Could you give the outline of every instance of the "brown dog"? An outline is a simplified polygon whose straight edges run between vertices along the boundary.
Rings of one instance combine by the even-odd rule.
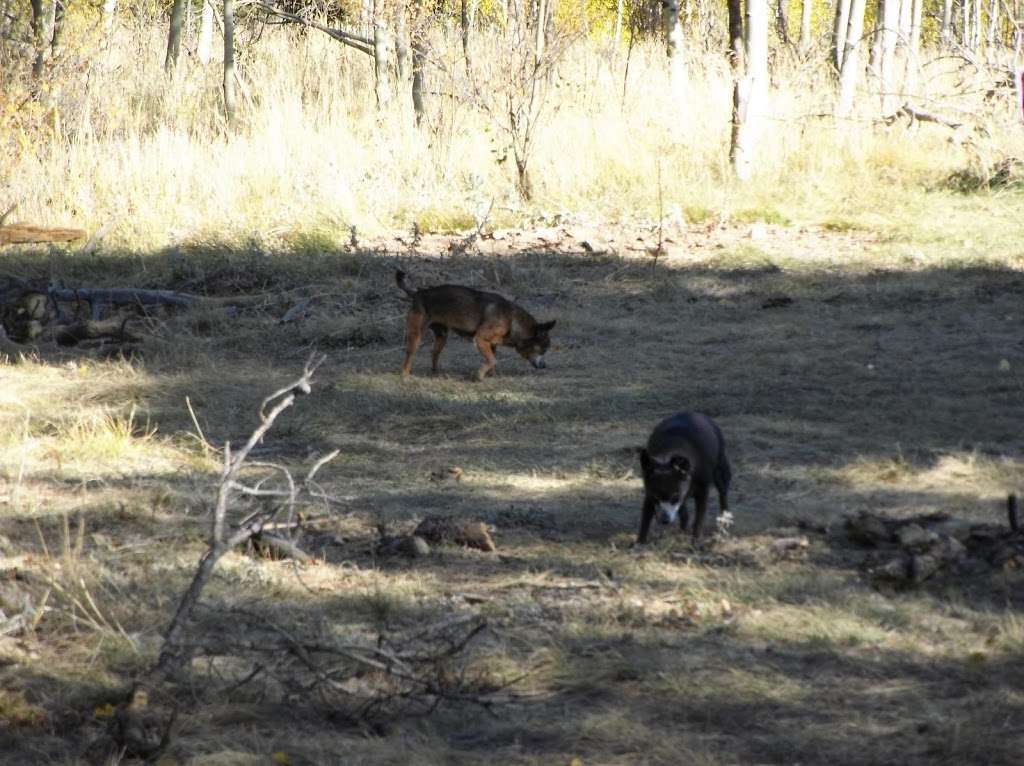
[[[438,373],[438,360],[450,330],[463,337],[472,339],[485,362],[477,373],[477,380],[482,380],[495,368],[495,350],[500,345],[512,347],[538,370],[546,367],[544,356],[550,345],[549,334],[556,321],[538,322],[525,310],[500,295],[457,285],[445,285],[415,290],[407,282],[405,273],[398,269],[395,282],[411,299],[412,304],[406,319],[406,354],[402,369],[403,378],[411,373],[413,355],[419,346],[423,331],[429,326],[434,335],[432,354],[432,370]]]

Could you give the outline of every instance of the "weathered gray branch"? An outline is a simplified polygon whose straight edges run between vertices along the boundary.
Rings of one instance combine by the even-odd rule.
[[[327,27],[294,14],[283,11],[260,1],[253,4],[266,12],[288,21],[316,29],[346,45],[362,52],[373,57],[373,40],[341,29]]]
[[[219,560],[229,551],[260,532],[263,524],[279,511],[278,507],[247,517],[234,533],[225,539],[226,516],[232,492],[240,486],[237,477],[251,451],[271,428],[278,416],[293,404],[297,393],[310,393],[313,375],[325,357],[314,355],[307,361],[302,376],[265,398],[259,408],[260,423],[240,450],[233,454],[229,442],[225,443],[223,468],[214,511],[209,548],[200,559],[196,572],[168,627],[154,673],[163,676],[173,673],[186,663],[192,653],[183,640],[184,633],[203,590]],[[328,458],[319,460],[307,476],[312,477],[321,466],[338,452],[334,451]],[[292,496],[289,500],[289,508],[294,505],[295,488],[289,473],[289,485]]]

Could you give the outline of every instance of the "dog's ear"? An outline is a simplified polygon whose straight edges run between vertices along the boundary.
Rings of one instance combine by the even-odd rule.
[[[670,464],[674,471],[679,475],[684,476],[689,473],[691,465],[689,460],[685,457],[677,455],[672,458]]]
[[[554,326],[557,320],[552,320],[547,322],[539,323],[535,326],[535,334],[544,333],[549,332]]]

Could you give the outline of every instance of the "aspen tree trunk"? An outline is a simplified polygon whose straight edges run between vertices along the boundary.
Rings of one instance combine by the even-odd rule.
[[[421,126],[425,115],[424,88],[424,77],[426,58],[423,42],[420,36],[423,33],[418,31],[412,42],[412,82],[411,86],[413,106],[417,126]]]
[[[910,35],[903,90],[906,95],[912,97],[916,89],[919,64],[919,58],[923,11],[923,0],[912,0],[912,9]]]
[[[884,17],[885,0],[877,0],[875,17],[876,21],[871,38],[870,52],[868,70],[871,79],[878,83],[879,90],[881,93],[881,64],[883,41],[883,37],[882,33],[885,28],[883,21]]]
[[[900,0],[881,0],[880,26],[880,46],[879,81],[881,96],[881,110],[883,115],[888,116],[896,110],[896,85],[894,80],[895,68],[895,54],[898,36],[898,26],[900,22]]]
[[[832,61],[837,73],[842,71],[846,47],[846,38],[848,30],[852,0],[836,0],[836,5],[833,30],[832,47]]]
[[[990,0],[988,12],[988,29],[986,43],[989,57],[993,55],[995,50],[999,16],[999,5],[998,0]]]
[[[802,0],[801,17],[800,42],[800,51],[806,51],[810,45],[811,41],[811,28],[813,4],[812,0]]]
[[[613,39],[616,47],[619,45],[621,38],[623,14],[623,0],[617,0]]]
[[[197,45],[197,57],[201,65],[207,65],[210,61],[212,57],[213,31],[214,10],[213,5],[213,0],[203,0],[203,5],[200,20],[200,26]]]
[[[389,79],[388,65],[392,43],[390,36],[382,20],[376,20],[374,24],[373,49],[375,88],[375,92],[378,109],[382,110],[386,108],[391,100],[391,89]]]
[[[788,46],[792,44],[789,33],[789,24],[786,6],[786,0],[776,0],[776,7],[775,7],[777,31],[780,39],[783,44]]]
[[[460,11],[460,17],[461,37],[465,66],[467,74],[471,74],[472,70],[471,36],[475,19],[477,0],[461,0]]]
[[[845,42],[838,97],[835,112],[837,118],[844,118],[848,116],[852,108],[860,73],[860,51],[862,40],[865,4],[865,0],[851,0],[848,26],[845,37]]]
[[[398,6],[395,21],[395,50],[399,93],[403,92],[403,88],[410,80],[409,44],[407,37],[407,27],[404,6]]]
[[[539,62],[543,55],[546,44],[546,28],[548,8],[547,0],[537,0],[537,13],[535,35],[535,58]]]
[[[943,9],[940,30],[940,38],[944,45],[949,45],[952,35],[952,28],[951,24],[952,20],[953,0],[943,0]]]
[[[185,4],[185,0],[174,0],[171,10],[166,53],[164,67],[166,73],[171,73],[176,66],[180,53],[180,45]]]
[[[737,80],[734,92],[734,121],[731,153],[732,165],[738,179],[745,182],[752,174],[756,164],[757,146],[763,129],[766,116],[768,92],[768,39],[769,11],[768,0],[747,0],[744,22],[744,76]],[[738,0],[731,0],[730,9],[734,1],[738,6]],[[735,25],[730,20],[730,29]]]
[[[912,0],[897,0],[898,4],[898,29],[897,48],[904,49],[908,45],[912,20]]]
[[[51,41],[51,54],[54,58],[59,54],[63,35],[67,0],[55,0],[54,7],[54,12],[53,31]]]
[[[32,32],[36,55],[33,65],[32,73],[33,77],[38,78],[42,73],[45,56],[44,11],[42,0],[30,0],[32,12]]]
[[[223,11],[224,55],[223,78],[223,88],[226,119],[229,129],[233,130],[236,125],[236,94],[233,41],[234,33],[234,0],[224,0]]]
[[[981,0],[974,0],[972,8],[972,23],[971,50],[977,52],[980,46],[981,16]]]
[[[664,0],[663,10],[664,14],[664,26],[667,54],[669,62],[671,99],[678,104],[684,99],[687,74],[683,54],[683,40],[682,27],[679,16],[679,5],[678,0]]]
[[[104,37],[104,45],[107,44],[112,31],[117,0],[103,0],[102,9],[102,26]]]

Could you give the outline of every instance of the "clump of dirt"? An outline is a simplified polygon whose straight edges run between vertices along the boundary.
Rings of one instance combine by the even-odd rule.
[[[497,551],[497,547],[491,536],[486,524],[478,520],[469,520],[450,516],[432,515],[426,517],[414,530],[413,535],[435,544],[441,544],[452,543],[489,552]]]

